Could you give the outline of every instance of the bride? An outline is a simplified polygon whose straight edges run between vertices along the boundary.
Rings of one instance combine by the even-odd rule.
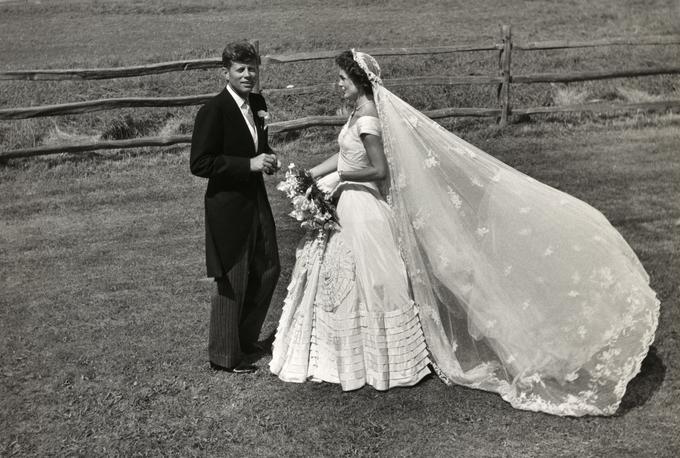
[[[578,199],[528,177],[450,133],[383,87],[378,64],[370,55],[352,50],[337,56],[341,88],[355,108],[339,135],[340,152],[310,170],[320,187],[339,196],[337,213],[341,229],[323,238],[310,233],[301,241],[273,347],[271,371],[286,382],[323,381],[341,384],[343,390],[352,390],[368,384],[380,390],[417,384],[432,368],[444,382],[495,392],[517,408],[561,415],[610,415],[616,411],[629,381],[636,375],[653,339],[659,316],[659,303],[649,285],[649,277],[632,250],[601,213]]]

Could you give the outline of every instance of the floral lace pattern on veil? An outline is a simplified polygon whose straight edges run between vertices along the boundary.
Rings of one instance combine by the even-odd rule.
[[[649,286],[649,277],[628,244],[599,211],[572,196],[534,180],[452,134],[381,86],[379,66],[371,56],[353,50],[355,59],[372,80],[390,175],[385,193],[396,216],[399,241],[431,357],[442,380],[498,393],[515,407],[559,415],[610,415],[616,411],[629,381],[636,375],[654,337],[659,315],[659,302]]]

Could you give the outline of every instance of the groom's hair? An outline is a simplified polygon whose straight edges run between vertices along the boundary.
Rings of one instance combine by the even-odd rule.
[[[254,46],[249,41],[240,41],[227,44],[224,49],[222,55],[222,63],[225,68],[230,68],[233,62],[248,62],[255,61],[259,66],[260,62],[260,58]]]
[[[353,58],[353,53],[350,51],[345,51],[335,57],[335,62],[338,67],[345,71],[354,84],[362,88],[366,94],[373,95],[372,85],[366,73]]]

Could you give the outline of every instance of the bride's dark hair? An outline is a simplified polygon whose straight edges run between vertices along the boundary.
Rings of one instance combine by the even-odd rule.
[[[345,71],[355,85],[362,88],[367,95],[373,95],[372,85],[366,73],[361,68],[358,63],[354,59],[351,51],[345,51],[335,57],[335,62],[338,67]]]

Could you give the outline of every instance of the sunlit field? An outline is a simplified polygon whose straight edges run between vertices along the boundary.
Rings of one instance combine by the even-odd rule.
[[[515,410],[494,394],[447,385],[433,377],[412,388],[380,393],[368,387],[345,394],[334,384],[286,384],[268,373],[266,356],[254,363],[261,368],[255,375],[237,376],[208,369],[207,345],[210,281],[204,278],[203,207],[204,181],[188,173],[188,146],[70,154],[12,160],[0,165],[0,433],[0,455],[328,456],[675,456],[680,445],[680,380],[677,324],[680,320],[680,116],[671,112],[540,116],[516,120],[503,130],[491,119],[455,118],[442,124],[505,162],[600,209],[626,238],[644,265],[662,302],[660,324],[652,349],[614,417],[563,418]],[[262,54],[354,48],[435,46],[496,42],[501,23],[511,24],[516,40],[591,39],[678,33],[680,9],[673,1],[547,1],[434,1],[415,8],[413,1],[357,0],[321,3],[312,1],[142,1],[0,1],[0,70],[121,66],[219,55],[225,42],[241,38],[259,40]],[[0,122],[0,150],[91,139],[191,132],[196,107],[166,109],[126,109],[75,116]],[[219,91],[222,83],[216,70],[102,81],[74,82],[0,81],[0,109],[131,95],[186,95]],[[640,101],[680,98],[680,77],[663,76],[556,85],[513,85],[513,106],[549,106],[593,100]],[[628,68],[680,63],[680,45],[513,53],[513,68],[522,73]],[[493,74],[499,70],[496,52],[380,59],[386,77]],[[275,331],[301,230],[289,216],[289,203],[275,187],[282,175],[266,178],[275,215],[283,270],[263,332],[263,339]],[[396,92],[419,109],[496,106],[495,86],[455,87],[403,88]],[[271,138],[283,161],[309,166],[336,152],[337,128],[315,128]],[[338,94],[330,91],[313,95],[272,97],[267,101],[274,121],[317,115],[335,115],[342,105]],[[336,78],[331,62],[264,66],[263,88],[318,84]]]

